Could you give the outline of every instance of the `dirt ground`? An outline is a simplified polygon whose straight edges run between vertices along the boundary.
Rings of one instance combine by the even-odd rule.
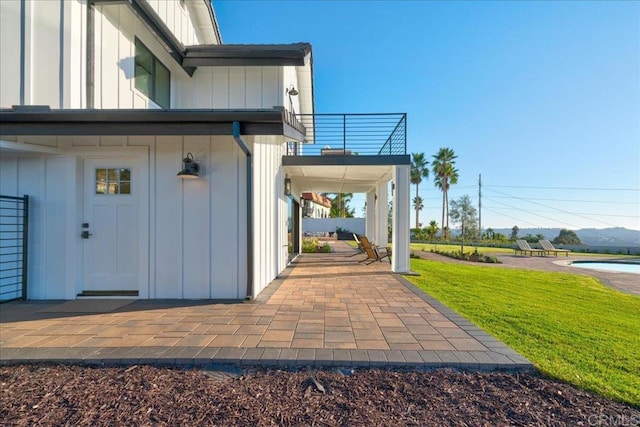
[[[304,370],[250,369],[242,371],[235,368],[183,369],[137,365],[129,367],[95,367],[43,364],[0,366],[0,424],[10,426],[52,425],[97,426],[133,425],[202,426],[271,426],[275,425],[334,426],[499,426],[506,425],[529,426],[582,426],[640,425],[640,408],[633,408],[531,373],[470,373],[447,369],[428,371],[396,371],[376,369],[350,370]]]

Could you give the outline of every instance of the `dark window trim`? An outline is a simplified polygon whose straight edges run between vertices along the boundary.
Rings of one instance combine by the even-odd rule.
[[[136,35],[134,42],[135,53],[134,58],[138,55],[138,44],[142,46],[148,52],[152,59],[150,90],[151,93],[147,94],[141,91],[135,84],[136,73],[137,69],[136,60],[134,59],[134,85],[137,90],[145,94],[149,99],[162,108],[169,109],[171,105],[171,72],[169,68],[162,63],[162,62]],[[169,76],[168,101],[168,105],[162,105],[157,101],[156,84],[156,71],[157,63],[166,70]]]

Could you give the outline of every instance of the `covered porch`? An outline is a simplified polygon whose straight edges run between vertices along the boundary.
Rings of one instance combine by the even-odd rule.
[[[392,272],[409,273],[410,213],[410,157],[406,152],[406,114],[393,113],[389,114],[328,114],[298,115],[299,121],[305,126],[306,136],[302,144],[290,143],[287,153],[282,159],[284,173],[291,183],[292,193],[299,195],[303,192],[328,193],[361,193],[366,195],[365,213],[366,235],[375,245],[386,247],[391,237],[392,259]]]

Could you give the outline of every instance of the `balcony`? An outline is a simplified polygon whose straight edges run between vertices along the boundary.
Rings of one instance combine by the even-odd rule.
[[[295,116],[306,131],[304,143],[290,142],[287,148],[287,156],[340,156],[385,156],[406,155],[407,132],[406,127],[406,113],[381,113],[377,114],[299,114]]]

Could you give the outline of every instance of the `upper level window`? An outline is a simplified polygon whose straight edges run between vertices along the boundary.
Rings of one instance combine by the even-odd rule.
[[[170,104],[170,72],[150,51],[137,37],[135,40],[135,87],[150,98],[154,102],[163,108],[169,108]]]

